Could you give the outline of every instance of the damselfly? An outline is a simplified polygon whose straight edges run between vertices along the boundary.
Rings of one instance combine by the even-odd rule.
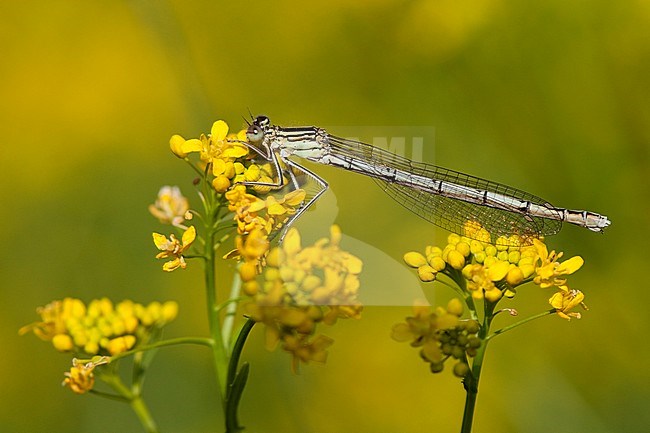
[[[277,183],[250,182],[246,184],[262,185],[278,189],[283,187],[285,172],[294,188],[300,187],[296,177],[296,171],[302,172],[318,184],[319,189],[292,218],[292,222],[322,195],[328,187],[328,183],[313,172],[289,158],[294,156],[318,163],[341,168],[372,177],[385,192],[403,206],[433,224],[456,233],[474,237],[464,230],[468,222],[476,222],[495,237],[517,235],[527,239],[556,234],[564,221],[600,233],[611,223],[607,217],[593,212],[555,207],[545,200],[515,188],[434,165],[413,161],[385,150],[362,142],[334,136],[317,127],[291,127],[287,128],[271,125],[269,118],[265,116],[257,116],[249,125],[247,132],[248,143],[242,142],[264,159],[272,164],[277,174]]]

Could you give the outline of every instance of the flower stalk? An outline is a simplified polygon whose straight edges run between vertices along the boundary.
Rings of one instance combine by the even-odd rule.
[[[124,384],[116,371],[112,370],[101,374],[102,381],[109,385],[117,394],[129,403],[129,405],[136,415],[144,429],[148,433],[158,433],[158,428],[147,406],[142,397],[140,392],[136,391],[131,386],[131,389]]]
[[[226,378],[226,370],[228,362],[228,358],[221,331],[220,319],[216,289],[215,270],[216,266],[215,259],[215,253],[212,246],[214,241],[214,232],[212,229],[213,222],[209,219],[206,224],[205,268],[205,285],[207,304],[207,311],[210,335],[214,342],[213,348],[213,358],[215,371],[222,402],[225,402],[226,390],[227,385]]]
[[[586,309],[583,292],[567,287],[567,276],[578,270],[585,261],[579,256],[560,262],[563,253],[549,252],[543,241],[536,239],[524,239],[517,236],[499,238],[492,244],[490,234],[473,221],[466,224],[466,236],[450,235],[444,248],[430,246],[426,248],[425,253],[409,252],[403,256],[407,265],[417,269],[418,275],[423,282],[439,281],[456,292],[462,300],[452,299],[446,308],[437,307],[434,311],[419,305],[413,308],[416,315],[393,327],[393,338],[398,341],[411,341],[412,346],[421,347],[420,355],[429,364],[433,374],[442,371],[447,360],[457,359],[452,372],[462,380],[466,396],[460,433],[471,433],[478,394],[479,383],[488,344],[493,338],[539,318],[555,314],[563,319],[580,318],[580,313],[571,311],[579,305]],[[505,299],[514,299],[519,286],[532,282],[544,290],[552,289],[556,291],[549,299],[552,308],[510,324],[491,332],[492,319],[502,312],[509,312],[511,317],[518,314],[514,308],[497,309],[498,304]],[[467,322],[460,319],[465,308],[469,312]],[[477,309],[478,300],[482,306],[481,310]]]
[[[225,121],[216,121],[210,134],[187,140],[176,134],[170,140],[170,148],[173,154],[189,165],[198,178],[192,181],[202,206],[201,210],[190,209],[190,203],[177,186],[163,186],[148,211],[161,223],[172,228],[169,234],[153,233],[153,242],[158,251],[156,258],[165,260],[161,268],[166,272],[184,270],[197,258],[204,264],[204,285],[209,337],[184,337],[162,340],[163,327],[177,317],[178,305],[172,301],[143,305],[127,300],[115,305],[105,297],[86,304],[79,299],[66,298],[36,309],[42,320],[21,328],[21,334],[31,331],[43,340],[50,341],[56,350],[75,354],[70,370],[65,373],[64,385],[77,394],[88,393],[129,404],[147,433],[156,433],[158,428],[142,397],[146,373],[159,348],[187,344],[203,345],[211,349],[226,433],[236,433],[244,430],[238,418],[238,409],[249,375],[250,365],[246,362],[240,363],[245,343],[256,322],[263,322],[267,329],[267,346],[271,348],[281,341],[283,349],[291,354],[292,368],[311,361],[325,362],[332,338],[314,334],[319,323],[332,325],[339,319],[358,318],[362,309],[357,297],[362,261],[340,248],[341,232],[337,226],[331,227],[331,239],[323,238],[311,246],[303,247],[298,231],[283,226],[304,202],[307,193],[301,189],[282,192],[283,185],[275,185],[277,174],[270,163],[257,164],[249,153],[246,130],[230,135]],[[216,267],[218,250],[228,239],[234,239],[234,248],[222,258],[238,260],[237,270],[227,299],[218,299]],[[133,357],[130,383],[123,383],[119,361],[127,357]],[[285,246],[271,250],[270,240],[282,232],[286,233]],[[94,388],[96,376],[115,392],[105,392]],[[238,329],[236,318],[242,307],[247,310],[246,322]]]

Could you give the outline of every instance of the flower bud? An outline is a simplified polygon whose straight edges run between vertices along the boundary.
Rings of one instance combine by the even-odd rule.
[[[460,362],[456,364],[455,364],[453,368],[453,374],[458,377],[461,378],[465,377],[469,371],[469,369],[468,365],[464,362]]]
[[[72,339],[69,335],[65,334],[56,334],[52,339],[52,343],[56,350],[63,352],[72,350],[74,346]]]
[[[255,262],[247,261],[242,264],[239,270],[240,276],[243,282],[251,281],[255,279],[257,275],[257,268]]]
[[[502,292],[498,289],[493,289],[491,290],[487,290],[484,295],[487,300],[492,302],[496,302],[497,300],[501,299],[502,295]]]
[[[464,257],[468,257],[470,253],[470,246],[468,243],[464,242],[459,242],[456,246],[456,251],[460,252]]]
[[[169,322],[173,320],[177,317],[179,307],[177,302],[171,301],[167,301],[162,305],[162,309],[161,314],[165,322]]]
[[[242,286],[243,293],[244,293],[249,296],[254,296],[258,293],[259,289],[259,284],[255,281],[247,281],[249,282],[244,282]]]
[[[173,153],[178,157],[181,158],[185,158],[187,155],[187,153],[183,152],[182,147],[186,140],[181,136],[179,135],[173,135],[170,140],[170,148]]]
[[[424,265],[417,268],[418,275],[421,281],[426,282],[434,281],[436,277],[436,270],[432,267],[428,265]]]
[[[513,250],[508,253],[508,260],[510,263],[517,264],[519,261],[521,257],[521,253],[517,250]]]
[[[418,268],[427,264],[426,258],[421,254],[417,252],[408,252],[402,257],[407,265],[414,268]]]
[[[432,373],[438,373],[444,370],[444,366],[443,362],[433,362],[431,363],[430,364],[430,369]]]
[[[131,335],[124,335],[126,336],[118,337],[113,339],[108,342],[107,349],[111,355],[115,355],[119,353],[125,352],[131,349],[135,344],[136,340],[135,336]]]
[[[452,245],[456,245],[459,241],[460,242],[461,237],[457,234],[453,233],[449,235],[447,239],[448,244]]]
[[[511,268],[506,275],[506,280],[511,286],[515,286],[521,283],[524,279],[524,274],[521,268],[515,266],[515,267]]]
[[[428,261],[430,266],[435,270],[439,272],[445,269],[446,265],[445,261],[443,260],[441,256],[431,256]]]
[[[447,256],[447,263],[449,263],[453,268],[458,270],[462,269],[465,264],[465,258],[461,253],[456,250],[450,250]]]
[[[474,320],[469,320],[471,321],[466,322],[465,328],[469,334],[475,334],[479,331],[480,327],[478,322]],[[472,339],[471,338],[469,343],[471,347],[474,347],[472,343]],[[479,341],[479,347],[480,345],[480,340],[476,339]]]
[[[216,192],[220,193],[224,193],[225,192],[229,189],[231,184],[230,181],[227,176],[226,176],[222,174],[218,176],[212,181],[212,184]]]
[[[463,303],[457,298],[453,298],[448,302],[447,306],[447,310],[449,313],[459,317],[462,316],[463,312]]]

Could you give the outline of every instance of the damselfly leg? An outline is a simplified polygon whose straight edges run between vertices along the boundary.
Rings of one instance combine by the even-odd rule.
[[[296,176],[297,171],[303,173],[310,180],[314,181],[317,186],[317,191],[303,203],[300,206],[294,214],[290,216],[284,224],[279,240],[281,242],[291,226],[311,205],[315,203],[328,188],[328,183],[323,179],[307,168],[286,158],[283,158],[271,150],[269,147],[262,145],[266,152],[264,152],[248,142],[238,141],[254,152],[265,161],[271,163],[275,172],[273,175],[277,177],[277,182],[266,182],[252,181],[242,182],[241,184],[249,186],[262,186],[277,190],[281,189],[285,187],[284,176],[285,171],[290,180],[290,187],[292,191],[302,188]],[[282,168],[280,161],[286,168]]]

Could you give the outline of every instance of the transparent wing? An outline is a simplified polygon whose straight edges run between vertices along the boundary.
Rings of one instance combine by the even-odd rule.
[[[385,192],[399,203],[419,216],[438,226],[459,234],[463,234],[463,228],[467,221],[477,221],[495,237],[517,234],[526,238],[553,235],[561,229],[561,221],[529,215],[524,212],[510,211],[449,198],[418,189],[416,185],[412,187],[383,180],[385,171],[377,170],[374,180]],[[382,149],[361,142],[330,136],[330,151],[340,157],[363,160],[370,167],[390,167],[438,181],[442,181],[510,197],[553,209],[547,201],[521,190],[505,185],[437,166],[413,161]]]

